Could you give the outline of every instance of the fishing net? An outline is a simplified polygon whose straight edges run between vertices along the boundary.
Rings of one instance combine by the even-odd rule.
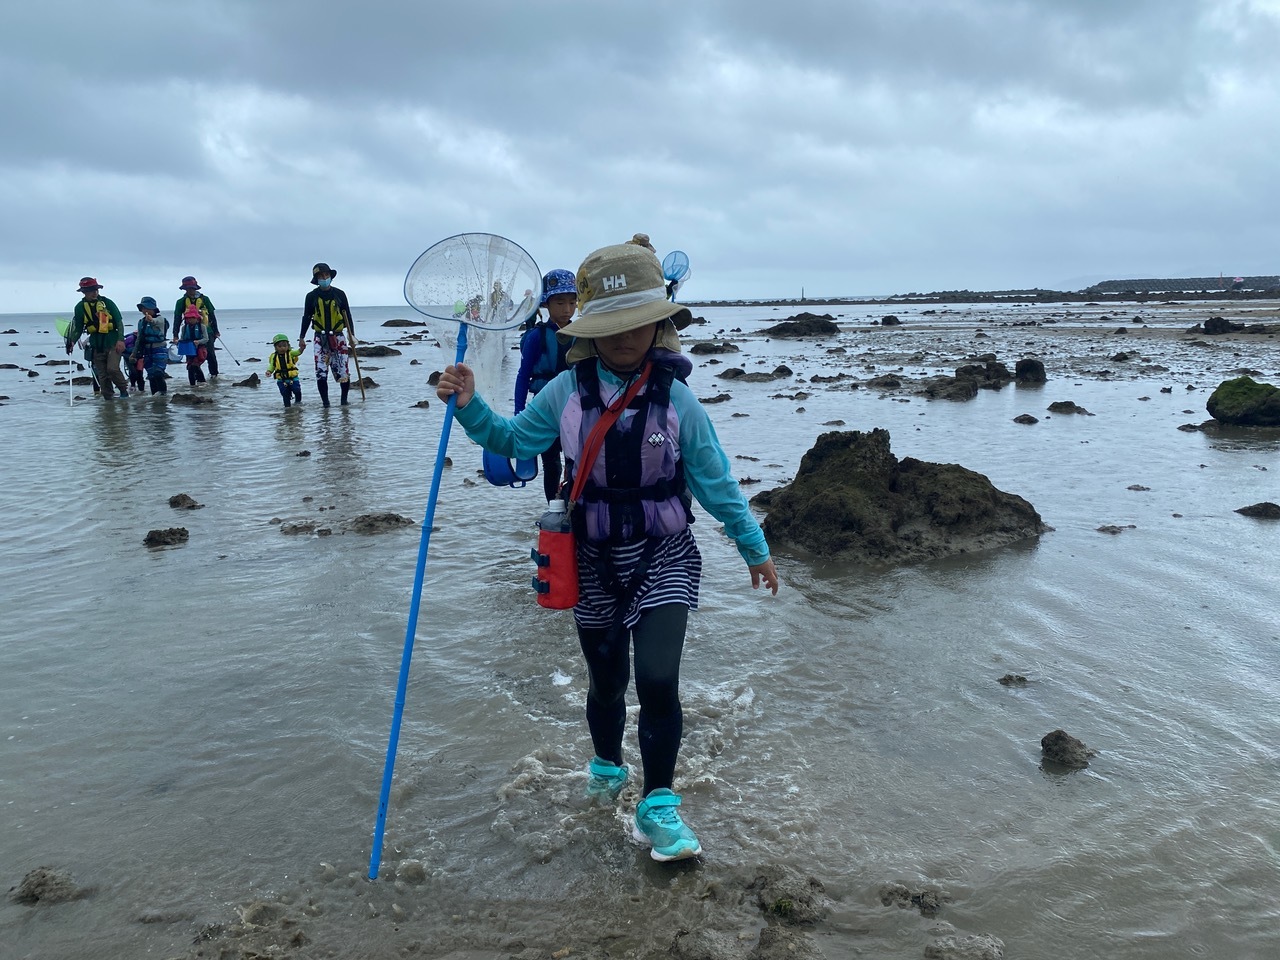
[[[662,265],[664,278],[668,281],[683,281],[689,273],[690,262],[686,253],[679,250],[670,252],[663,260]]]
[[[419,256],[406,275],[404,290],[406,301],[429,320],[428,328],[450,358],[455,355],[461,324],[467,324],[466,359],[475,372],[479,392],[495,398],[503,388],[501,384],[515,381],[515,370],[505,371],[503,367],[519,362],[508,347],[512,336],[507,331],[522,324],[535,314],[542,294],[542,274],[533,259],[519,244],[500,236],[484,233],[466,233],[441,240]]]

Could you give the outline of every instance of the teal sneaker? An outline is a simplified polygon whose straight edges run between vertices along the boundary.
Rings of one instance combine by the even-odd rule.
[[[653,791],[637,805],[633,836],[636,840],[651,845],[651,858],[663,862],[699,856],[703,851],[695,834],[683,821],[676,808],[681,804],[681,797],[666,788],[660,788]]]
[[[628,769],[625,765],[621,766],[594,756],[589,765],[586,795],[591,798],[611,801],[616,801],[628,779]]]

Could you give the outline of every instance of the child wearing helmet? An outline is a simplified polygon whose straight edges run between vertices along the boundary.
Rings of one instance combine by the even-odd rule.
[[[566,358],[570,343],[560,343],[556,335],[558,330],[572,320],[578,297],[575,274],[567,270],[555,268],[543,277],[543,291],[540,306],[546,308],[547,318],[539,321],[523,334],[520,345],[521,361],[515,384],[514,408],[517,415],[525,406],[529,396],[535,395],[560,373],[568,369]],[[541,454],[544,491],[549,502],[557,498],[562,474],[561,447],[558,437],[553,444]]]
[[[273,352],[267,363],[267,373],[274,378],[283,400],[284,406],[289,409],[293,402],[302,403],[302,392],[298,364],[298,359],[306,347],[305,340],[298,349],[292,349],[287,334],[277,334],[272,340]]]

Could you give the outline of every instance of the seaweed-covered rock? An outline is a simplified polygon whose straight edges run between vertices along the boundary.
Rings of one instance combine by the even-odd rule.
[[[171,508],[193,510],[203,508],[204,505],[199,503],[187,493],[180,493],[169,498],[168,504]]]
[[[808,924],[817,922],[825,918],[831,906],[823,884],[815,878],[803,876],[788,867],[770,864],[762,869],[747,889],[755,893],[758,906],[765,915],[784,924]]]
[[[817,315],[807,312],[799,314],[761,331],[764,335],[779,338],[796,338],[826,336],[831,336],[839,333],[839,328],[831,314]]]
[[[1268,501],[1264,501],[1236,509],[1235,512],[1248,517],[1273,520],[1280,520],[1280,504]]]
[[[1019,384],[1030,383],[1045,383],[1047,379],[1045,368],[1041,360],[1034,358],[1020,358],[1015,365],[1015,378]]]
[[[690,354],[699,355],[708,355],[734,353],[740,352],[738,347],[729,341],[704,341],[692,344],[688,349]]]
[[[71,901],[88,895],[92,891],[78,886],[69,873],[46,866],[40,866],[26,874],[18,886],[9,890],[9,898],[12,902],[25,905],[52,904]]]
[[[1081,415],[1092,416],[1086,409],[1078,405],[1072,401],[1057,401],[1053,402],[1048,406],[1048,410],[1053,413],[1066,414],[1077,414]]]
[[[925,960],[1001,960],[1004,956],[1004,942],[997,938],[989,935],[970,935],[965,937],[955,936],[940,937],[926,946],[923,953]]]
[[[941,375],[930,378],[923,382],[921,386],[924,394],[931,399],[940,399],[958,401],[964,401],[972,399],[978,394],[978,384],[976,380],[968,378],[960,378]]]
[[[1218,335],[1243,330],[1245,325],[1242,323],[1233,322],[1219,316],[1211,316],[1204,321],[1203,326],[1203,332],[1207,335]]]
[[[1088,768],[1090,758],[1094,756],[1096,751],[1091,750],[1081,741],[1061,729],[1057,729],[1044,736],[1041,741],[1043,758],[1071,768]]]
[[[176,545],[188,542],[189,538],[189,531],[185,528],[177,528],[157,529],[149,531],[144,539],[144,545],[150,547]]]
[[[351,528],[353,532],[363,534],[374,534],[413,525],[415,521],[409,518],[393,513],[388,512],[375,514],[366,514],[355,517],[351,522]]]
[[[1023,498],[997,490],[985,476],[954,464],[933,464],[906,457],[900,461],[890,452],[890,434],[883,428],[869,432],[850,431],[822,433],[803,458],[793,483],[770,493],[764,529],[772,545],[790,544],[822,557],[867,562],[912,562],[1002,546],[1039,535],[1048,529],[1032,505]]]
[[[1207,400],[1206,408],[1211,416],[1222,423],[1250,426],[1280,426],[1280,389],[1270,384],[1256,382],[1251,377],[1243,376],[1222,382]]]
[[[956,369],[955,376],[957,380],[966,379],[974,380],[980,388],[997,390],[1015,378],[1004,364],[992,358],[985,359],[983,363],[967,364]]]

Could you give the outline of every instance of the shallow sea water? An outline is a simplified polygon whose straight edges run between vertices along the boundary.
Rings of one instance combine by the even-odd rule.
[[[425,379],[447,361],[429,340],[400,344],[401,356],[360,361],[379,386],[347,408],[320,409],[306,355],[303,408],[284,411],[273,386],[237,387],[295,311],[227,311],[223,370],[212,407],[184,407],[147,397],[68,404],[64,375],[38,357],[63,358],[50,316],[0,316],[0,383],[6,452],[0,561],[0,880],[7,889],[42,864],[70,872],[92,894],[70,903],[31,907],[0,901],[0,958],[234,956],[273,941],[293,957],[508,956],[527,950],[621,957],[665,949],[679,928],[722,931],[748,955],[765,920],[747,887],[770,864],[818,878],[834,903],[829,920],[807,931],[826,956],[919,957],[939,933],[993,935],[1017,958],[1274,957],[1280,954],[1280,578],[1275,571],[1280,524],[1240,517],[1235,508],[1280,497],[1280,431],[1178,432],[1178,424],[1203,421],[1208,392],[1239,368],[1280,379],[1277,339],[1206,341],[1114,335],[1117,316],[1060,306],[897,310],[903,328],[868,330],[883,307],[834,308],[850,331],[822,343],[769,341],[754,331],[794,311],[748,306],[707,308],[697,338],[735,329],[742,354],[700,362],[690,381],[698,396],[732,395],[708,408],[748,495],[789,480],[820,432],[886,427],[897,456],[963,464],[1029,500],[1054,529],[1033,543],[911,567],[878,570],[778,553],[784,588],[776,599],[753,591],[736,551],[704,512],[695,526],[707,570],[681,673],[687,730],[676,782],[707,853],[701,862],[659,866],[628,838],[633,789],[614,812],[581,799],[590,744],[581,715],[585,679],[570,616],[538,610],[526,584],[541,487],[495,489],[478,477],[479,451],[456,429],[436,514],[379,881],[364,880],[420,533],[418,526],[367,537],[347,530],[353,516],[386,511],[421,521],[444,411]],[[981,351],[1044,358],[1050,383],[949,403],[807,380],[813,376],[935,373]],[[1043,768],[1038,740],[1059,726],[1099,751],[1086,771]],[[880,903],[886,882],[949,896],[937,919]],[[473,354],[490,385],[513,380],[515,355],[495,339]],[[770,369],[785,362],[797,375],[771,384],[733,384],[713,378],[727,366]],[[357,310],[363,340],[397,344],[404,331],[378,326],[409,308]],[[189,543],[156,551],[141,544],[149,528],[188,527]],[[1174,329],[1188,325],[1178,307],[1142,308],[1145,322]],[[273,520],[311,521],[332,535],[285,535]],[[1045,415],[1057,399],[1072,399],[1095,416]],[[175,512],[167,498],[185,491],[205,507]],[[1033,316],[1058,320],[1055,328],[1001,325]],[[1010,671],[1029,677],[1022,689],[995,682]]]

